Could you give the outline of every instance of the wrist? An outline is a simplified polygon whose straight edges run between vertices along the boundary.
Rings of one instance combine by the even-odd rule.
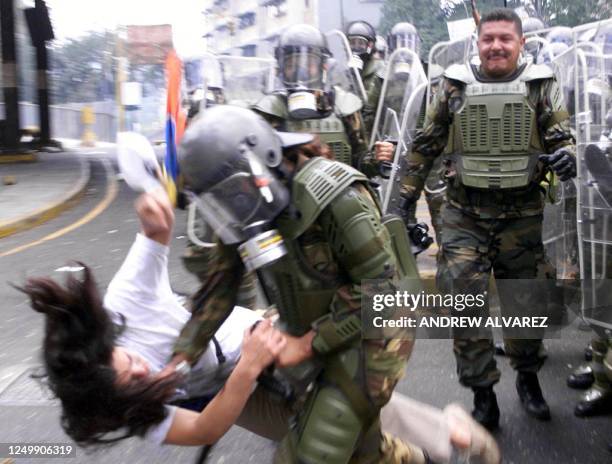
[[[253,362],[244,357],[241,357],[238,362],[236,366],[235,370],[242,378],[251,382],[255,382],[265,367],[264,366],[260,366],[258,362]]]

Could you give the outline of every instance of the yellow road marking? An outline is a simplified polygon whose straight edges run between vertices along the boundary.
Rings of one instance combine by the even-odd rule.
[[[69,225],[40,239],[17,247],[4,252],[0,252],[0,258],[18,253],[51,240],[55,239],[64,235],[91,221],[105,210],[114,200],[118,192],[118,184],[115,178],[112,166],[108,160],[102,160],[107,176],[107,184],[106,193],[101,202],[96,205],[97,206],[79,220]]]

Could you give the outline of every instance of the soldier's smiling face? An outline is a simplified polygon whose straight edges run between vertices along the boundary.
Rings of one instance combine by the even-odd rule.
[[[525,41],[524,37],[520,35],[516,26],[513,22],[507,21],[492,21],[481,24],[478,40],[478,47],[482,71],[490,77],[503,77],[511,73],[516,69],[519,56]]]

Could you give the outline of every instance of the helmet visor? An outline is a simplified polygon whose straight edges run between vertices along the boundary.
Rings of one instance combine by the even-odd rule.
[[[396,48],[407,48],[414,51],[417,50],[417,36],[413,34],[400,34],[396,36]]]
[[[249,238],[249,231],[268,223],[278,216],[289,203],[289,195],[287,189],[280,183],[265,165],[253,153],[247,151],[243,160],[233,163],[234,172],[229,175],[200,195],[192,198],[204,219],[208,223],[223,242],[229,244],[242,242]]]
[[[349,36],[348,40],[352,53],[359,55],[369,53],[370,51],[369,41],[365,37],[361,36]]]
[[[320,54],[309,51],[294,51],[283,54],[282,62],[280,63],[283,81],[288,88],[302,87],[310,89],[321,89],[323,86],[323,58]]]

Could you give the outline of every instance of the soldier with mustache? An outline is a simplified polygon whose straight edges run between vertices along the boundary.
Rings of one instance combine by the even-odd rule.
[[[550,67],[519,61],[525,41],[520,18],[510,9],[497,9],[483,16],[478,27],[479,66],[468,64],[451,66],[445,72],[440,87],[428,112],[423,129],[417,133],[403,183],[403,195],[408,203],[416,201],[436,158],[442,156],[442,177],[447,185],[446,200],[442,210],[442,234],[438,259],[437,286],[444,293],[485,293],[492,271],[500,286],[509,285],[509,279],[541,279],[542,285],[555,278],[554,268],[546,258],[542,242],[544,194],[538,185],[551,170],[564,182],[576,175],[575,144],[569,125],[569,118],[559,87]],[[500,413],[493,387],[499,380],[500,372],[496,366],[492,336],[487,330],[474,335],[454,331],[454,350],[460,384],[475,391],[473,417],[491,430],[498,426]],[[539,385],[537,373],[544,362],[540,354],[541,336],[506,339],[507,353],[517,374],[516,387],[521,403],[529,414],[541,420],[550,420],[550,411]],[[510,291],[501,301],[502,312],[519,310],[519,306]],[[524,307],[536,311],[546,306],[531,292],[525,292],[524,297],[534,300]]]

